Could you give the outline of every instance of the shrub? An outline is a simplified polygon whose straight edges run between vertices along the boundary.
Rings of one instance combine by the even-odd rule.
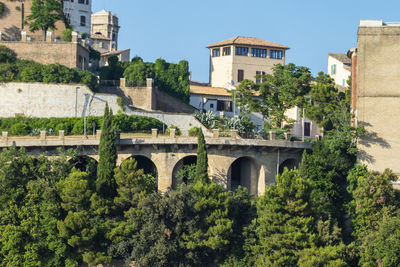
[[[172,125],[168,127],[166,131],[166,135],[170,135],[170,129],[175,129],[175,134],[176,136],[180,136],[181,134],[181,130],[176,126]]]
[[[5,4],[1,2],[0,3],[0,17],[4,14],[5,10]]]
[[[35,135],[41,130],[45,130],[50,133],[58,134],[59,130],[64,130],[64,135],[78,135],[83,134],[83,127],[84,123],[83,118],[36,118],[17,117],[13,118],[0,118],[0,132],[3,131],[9,132],[10,135]],[[114,121],[117,129],[118,129],[122,132],[151,132],[152,127],[159,130],[163,129],[163,123],[157,119],[143,116],[133,115],[129,116],[125,114],[119,114],[114,116]],[[102,117],[87,117],[87,134],[93,133],[93,123],[96,123],[96,128],[99,129],[102,124]]]
[[[202,130],[198,127],[193,127],[189,129],[188,134],[189,136],[193,137],[197,137],[198,135],[199,130]]]
[[[97,77],[89,71],[77,69],[78,68],[71,69],[65,66],[58,64],[43,65],[30,60],[16,60],[15,54],[5,46],[0,46],[0,82],[35,82],[56,83],[75,84],[79,83],[88,86],[92,91],[96,92],[99,86]]]
[[[72,40],[72,30],[67,28],[68,29],[65,29],[62,33],[62,38],[64,42],[71,42]]]
[[[0,63],[11,63],[16,61],[16,56],[14,52],[6,47],[7,46],[0,45]]]

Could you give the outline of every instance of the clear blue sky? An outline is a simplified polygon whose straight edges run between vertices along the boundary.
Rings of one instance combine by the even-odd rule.
[[[346,53],[348,49],[356,45],[357,39],[357,29],[360,19],[382,19],[387,22],[400,21],[400,1],[396,0],[336,0],[332,1],[324,0],[284,0],[280,1],[262,0],[245,1],[233,0],[152,0],[93,0],[92,12],[104,9],[117,14],[120,20],[119,49],[131,48],[131,57],[138,55],[146,61],[153,61],[160,57],[170,62],[177,62],[183,59],[188,60],[193,80],[208,82],[209,55],[205,45],[237,36],[246,36],[255,37],[282,44],[287,45],[291,48],[287,54],[287,63],[292,62],[297,65],[306,66],[310,68],[314,76],[320,71],[326,72],[327,58],[327,53]]]

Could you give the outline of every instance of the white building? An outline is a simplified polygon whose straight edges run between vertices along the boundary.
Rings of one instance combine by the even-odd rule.
[[[90,34],[91,26],[92,0],[63,0],[63,9],[65,16],[70,24],[71,24],[74,30],[79,32],[84,33]]]
[[[347,82],[348,79],[351,75],[351,59],[346,55],[348,54],[333,53],[329,53],[328,56],[328,67],[327,72],[334,80],[336,85],[337,85],[344,88],[344,87],[348,87]]]

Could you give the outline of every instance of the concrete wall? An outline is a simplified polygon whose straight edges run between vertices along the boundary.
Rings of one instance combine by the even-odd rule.
[[[70,68],[75,68],[88,69],[89,57],[89,50],[77,43],[69,42],[8,42],[2,41],[0,44],[5,46],[16,53],[18,59],[32,60],[44,64],[53,64],[57,63],[61,64]]]
[[[389,168],[400,175],[400,167],[399,162],[400,148],[399,135],[400,129],[398,115],[400,111],[400,24],[388,25],[383,24],[382,21],[377,21],[367,24],[362,21],[358,30],[357,67],[357,105],[356,116],[358,125],[364,125],[369,134],[361,139],[358,146],[360,150],[358,157],[360,163],[367,164],[369,168],[379,171]]]
[[[328,65],[327,74],[329,74],[334,80],[336,85],[347,87],[347,81],[351,74],[350,70],[346,69],[344,66],[344,64],[335,58],[331,56],[328,56]],[[332,74],[332,70],[331,66],[336,64],[336,74]]]
[[[31,83],[0,83],[0,117],[13,117],[16,115],[23,115],[29,117],[79,117],[83,115],[84,107],[87,106],[87,116],[103,116],[106,101],[115,113],[120,109],[117,103],[118,95],[102,94],[95,94],[90,89],[83,85],[65,85],[53,84]]]

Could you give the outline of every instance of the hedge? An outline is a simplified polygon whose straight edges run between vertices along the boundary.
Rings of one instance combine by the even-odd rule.
[[[0,132],[7,132],[11,135],[15,136],[34,135],[38,135],[41,130],[46,130],[49,135],[58,135],[58,130],[64,130],[65,135],[78,135],[83,134],[84,120],[82,117],[76,118],[40,118],[18,117],[13,118],[0,118]],[[163,130],[163,123],[157,119],[149,117],[134,115],[129,116],[125,114],[114,115],[114,121],[116,128],[122,132],[151,132],[151,129],[155,128],[159,130]],[[93,123],[95,123],[97,130],[101,128],[103,117],[87,117],[87,134],[93,134]]]
[[[96,92],[99,86],[97,77],[89,71],[76,68],[71,68],[58,64],[53,64],[45,65],[29,60],[17,60],[15,53],[11,50],[4,46],[0,45],[0,82],[38,82],[58,84],[83,84],[89,87],[92,91]]]

